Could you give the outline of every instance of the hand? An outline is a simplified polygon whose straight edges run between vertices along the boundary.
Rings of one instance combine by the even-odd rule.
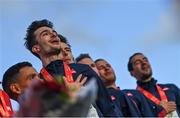
[[[168,102],[162,101],[161,100],[160,104],[166,111],[167,113],[171,113],[171,112],[176,110],[176,106],[175,102],[171,101]]]
[[[75,82],[71,83],[69,83],[66,79],[65,77],[64,80],[65,84],[69,91],[71,97],[72,95],[72,97],[76,96],[76,95],[79,91],[80,89],[85,83],[87,79],[87,77],[84,77],[81,81],[82,74],[80,74],[77,78]]]

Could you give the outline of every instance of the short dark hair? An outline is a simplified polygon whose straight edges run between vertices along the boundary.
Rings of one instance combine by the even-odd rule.
[[[59,39],[60,37],[61,42],[65,43],[66,44],[71,48],[71,46],[68,41],[67,38],[60,34],[58,34]]]
[[[9,96],[10,98],[16,100],[16,98],[13,94],[9,87],[10,87],[11,84],[16,82],[17,80],[17,76],[19,73],[20,69],[24,68],[22,67],[28,67],[26,66],[31,67],[32,67],[32,64],[28,62],[22,62],[18,63],[12,66],[8,69],[6,71],[3,76],[2,85],[2,86],[4,90]]]
[[[80,54],[76,59],[75,58],[76,62],[78,62],[83,59],[85,58],[89,58],[92,59],[88,53],[84,53]]]
[[[38,54],[33,52],[32,49],[32,48],[36,43],[37,45],[37,41],[35,39],[34,33],[37,29],[41,27],[46,26],[50,28],[53,28],[53,23],[52,22],[47,20],[48,19],[45,19],[41,20],[37,20],[32,22],[27,29],[26,33],[26,37],[23,39],[25,39],[25,43],[24,44],[27,49],[34,55],[39,58],[40,58]]]
[[[145,55],[142,53],[138,52],[136,53],[135,53],[131,56],[130,57],[128,63],[127,67],[128,65],[128,70],[130,73],[133,69],[132,58],[137,55]]]
[[[104,59],[100,58],[98,59],[96,59],[95,62],[96,63],[99,61],[106,61]]]

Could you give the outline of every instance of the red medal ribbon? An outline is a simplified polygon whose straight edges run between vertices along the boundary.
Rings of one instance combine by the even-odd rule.
[[[67,82],[72,83],[74,82],[72,75],[72,72],[69,66],[64,62],[63,64],[64,64],[65,77],[66,77]]]
[[[54,81],[53,77],[49,74],[45,68],[44,67],[41,69],[41,73],[46,81]]]
[[[6,100],[9,101],[9,104],[7,105],[5,99],[9,99],[5,92],[1,91],[0,92],[0,98],[1,102],[0,107],[0,113],[2,117],[8,117],[12,115],[13,115],[13,110],[12,112],[11,106],[7,106],[9,105],[11,105],[10,102],[10,100]]]
[[[145,95],[148,99],[152,101],[156,104],[159,105],[160,103],[160,101],[164,101],[167,102],[167,100],[168,102],[167,97],[165,93],[162,88],[158,85],[156,83],[156,87],[160,96],[161,100],[160,100],[152,94],[146,90],[139,86],[137,87],[137,91],[138,90]]]
[[[65,62],[64,64],[63,62],[65,75],[67,82],[71,83],[74,82],[71,69],[70,68]],[[52,76],[48,73],[46,69],[44,67],[41,69],[41,73],[46,81],[53,81],[54,80]]]

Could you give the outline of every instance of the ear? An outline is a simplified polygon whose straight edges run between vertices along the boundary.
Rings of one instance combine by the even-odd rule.
[[[20,95],[22,91],[19,85],[20,84],[14,83],[10,85],[10,90],[15,94],[16,94]]]
[[[32,48],[32,52],[36,53],[40,52],[40,48],[39,45],[34,45]]]
[[[134,71],[130,71],[131,76],[135,77],[134,76]]]

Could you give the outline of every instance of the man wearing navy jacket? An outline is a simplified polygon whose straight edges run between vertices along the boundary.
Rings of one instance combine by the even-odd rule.
[[[176,85],[172,84],[158,84],[156,80],[152,77],[152,71],[151,66],[146,56],[145,56],[141,53],[134,53],[129,59],[128,66],[128,70],[132,76],[136,78],[137,80],[137,90],[144,94],[155,117],[163,117],[168,115],[169,116],[177,117],[180,116],[180,91],[178,87]]]
[[[118,87],[115,82],[116,80],[116,76],[114,71],[112,67],[106,60],[102,59],[97,59],[95,62],[97,68],[99,72],[100,76],[104,83],[107,89],[110,96],[113,101],[118,107],[121,112],[122,110],[123,116],[128,117],[141,117],[144,115],[141,115],[140,111],[137,105],[136,101],[134,101],[127,96],[125,92]],[[145,116],[147,116],[146,114]]]
[[[39,21],[35,21],[28,27],[26,36],[25,40],[26,40],[25,44],[26,48],[30,51],[41,60],[43,67],[50,75],[54,77],[56,75],[66,75],[65,66],[65,65],[62,60],[67,61],[73,61],[68,59],[64,59],[64,53],[61,48],[61,40],[58,35],[56,31],[53,29],[53,25],[50,21],[46,20],[41,20]],[[114,106],[107,92],[100,79],[97,75],[89,66],[85,65],[76,64],[72,63],[72,64],[67,65],[68,71],[69,69],[72,73],[66,78],[75,79],[80,74],[87,77],[87,83],[90,79],[94,78],[96,80],[98,87],[98,93],[96,101],[96,104],[98,108],[103,115],[104,116],[120,116],[122,115],[116,112],[115,111]],[[69,53],[71,53],[71,52],[70,48],[65,50]]]

